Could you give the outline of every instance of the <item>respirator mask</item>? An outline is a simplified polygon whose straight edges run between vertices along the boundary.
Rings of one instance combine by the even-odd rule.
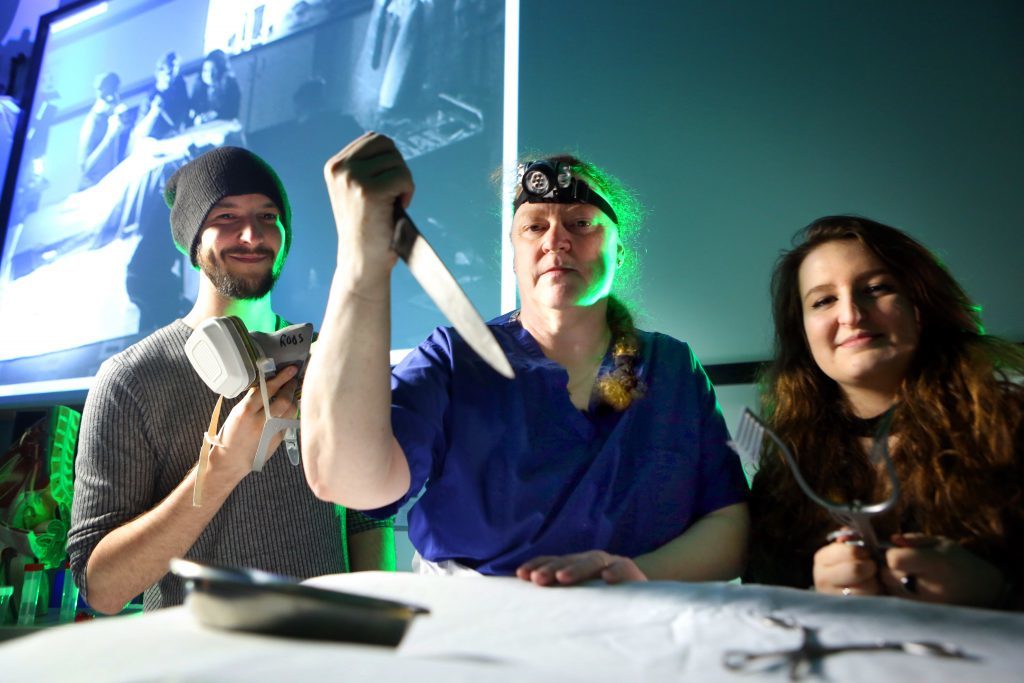
[[[285,430],[284,442],[289,461],[297,467],[300,457],[297,432],[299,419],[275,418],[270,416],[266,380],[288,365],[298,365],[296,380],[300,386],[312,344],[313,328],[310,323],[293,325],[271,333],[249,332],[239,317],[227,316],[209,318],[196,327],[184,346],[185,353],[196,372],[209,388],[220,396],[213,412],[200,455],[193,504],[199,506],[201,499],[202,483],[208,464],[210,447],[218,444],[217,427],[223,400],[235,398],[251,387],[258,387],[263,403],[265,422],[252,464],[252,472],[261,471],[268,455],[270,442],[278,432]]]
[[[564,204],[583,203],[595,206],[607,215],[614,223],[618,224],[617,215],[608,202],[588,185],[585,180],[574,173],[570,162],[547,160],[540,160],[521,163],[517,168],[517,183],[521,186],[513,204],[513,213],[524,203],[559,203]]]

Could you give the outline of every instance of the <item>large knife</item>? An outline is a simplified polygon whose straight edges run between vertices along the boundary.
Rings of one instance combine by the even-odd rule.
[[[495,371],[509,379],[514,377],[513,369],[497,341],[465,293],[439,257],[411,220],[401,205],[400,199],[395,201],[395,227],[391,247],[402,258],[417,281],[472,349],[484,359]]]

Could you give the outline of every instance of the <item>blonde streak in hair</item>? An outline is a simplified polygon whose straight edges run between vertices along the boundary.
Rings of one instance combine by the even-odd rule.
[[[613,337],[612,352],[615,366],[613,370],[598,378],[597,389],[601,400],[617,411],[622,412],[643,393],[641,383],[635,373],[636,357],[640,351],[631,316],[624,304],[614,297],[610,297],[608,303],[608,319]]]
[[[598,391],[602,401],[618,412],[624,411],[630,404],[632,400],[632,396],[625,388],[623,383],[620,378],[615,377],[611,374],[607,374],[598,379]]]

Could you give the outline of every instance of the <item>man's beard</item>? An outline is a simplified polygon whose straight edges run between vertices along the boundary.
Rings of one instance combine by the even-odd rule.
[[[196,257],[200,268],[221,295],[236,300],[257,300],[263,298],[273,289],[280,274],[276,266],[276,261],[272,261],[271,267],[263,274],[246,277],[229,273],[222,260],[207,252],[200,251]],[[275,254],[269,249],[263,247],[251,250],[239,249],[230,249],[225,251],[222,256],[226,256],[233,253],[266,255],[274,260]]]

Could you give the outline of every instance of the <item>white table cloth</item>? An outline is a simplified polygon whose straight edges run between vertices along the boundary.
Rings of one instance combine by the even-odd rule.
[[[368,572],[322,577],[309,582],[316,586],[419,604],[432,610],[429,616],[417,617],[398,649],[336,643],[301,641],[208,629],[197,623],[187,606],[134,617],[107,619],[58,627],[0,645],[0,670],[18,681],[228,681],[287,680],[497,682],[572,681],[743,681],[788,680],[788,667],[769,660],[751,670],[733,673],[722,666],[723,653],[730,649],[771,650],[798,646],[801,633],[764,623],[763,616],[773,614],[816,629],[824,645],[885,640],[926,640],[952,643],[977,658],[969,661],[886,652],[841,653],[822,660],[819,680],[882,683],[886,681],[1024,681],[1024,615],[922,604],[891,598],[834,597],[787,589],[717,583],[695,584],[656,582],[617,586],[591,585],[569,588],[543,588],[506,578],[420,576],[406,573]]]

